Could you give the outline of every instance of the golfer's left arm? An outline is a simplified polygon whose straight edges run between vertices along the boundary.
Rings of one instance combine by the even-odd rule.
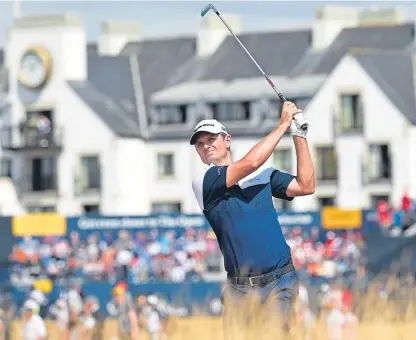
[[[297,175],[290,183],[287,188],[286,196],[291,197],[304,196],[313,194],[315,191],[315,176],[314,169],[308,145],[306,138],[295,135],[293,135],[297,159]]]

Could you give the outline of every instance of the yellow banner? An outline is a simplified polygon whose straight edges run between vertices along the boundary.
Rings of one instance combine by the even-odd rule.
[[[31,236],[61,236],[66,234],[66,218],[60,214],[54,213],[34,213],[21,216],[13,217],[12,222],[12,227],[13,235],[19,237],[28,235]]]
[[[323,228],[328,229],[347,229],[360,228],[362,225],[362,210],[346,210],[333,207],[323,207],[321,216]]]

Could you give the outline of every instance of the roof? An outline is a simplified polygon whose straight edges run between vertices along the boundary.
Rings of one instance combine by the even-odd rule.
[[[97,54],[97,44],[87,44],[88,64],[88,74],[87,81],[81,82],[68,81],[68,83],[90,108],[117,134],[121,136],[140,136],[140,129],[139,108],[143,107],[136,101],[136,92],[140,93],[146,108],[150,95],[164,87],[168,80],[181,66],[194,57],[196,50],[196,38],[183,37],[179,38],[144,40],[136,43],[128,43],[123,49],[118,56],[101,56]],[[138,61],[138,69],[131,65],[131,56]],[[134,75],[139,76],[139,84],[135,86],[133,79]]]
[[[311,30],[306,30],[266,33],[243,34],[239,36],[242,42],[265,71],[273,80],[280,91],[288,97],[295,97],[315,93],[324,79],[338,64],[343,57],[353,48],[366,48],[372,51],[358,56],[354,55],[363,67],[398,108],[415,125],[415,86],[413,78],[413,66],[410,53],[400,54],[405,51],[415,51],[415,26],[413,22],[392,26],[369,26],[343,29],[328,48],[321,50],[316,50],[311,46]],[[168,83],[171,87],[166,88],[151,97],[158,103],[194,102],[198,99],[207,98],[207,94],[218,99],[247,98],[270,94],[271,89],[259,77],[259,72],[251,60],[244,53],[234,38],[229,35],[210,58],[200,58],[196,56],[188,61],[173,75]],[[401,53],[383,53],[383,51],[398,51]],[[389,63],[397,66],[397,73],[394,67],[389,67]],[[290,88],[290,84],[297,84]],[[271,59],[271,55],[276,57]]]
[[[178,69],[195,56],[196,52],[196,37],[181,37],[177,38],[172,38],[145,40],[139,42],[127,44],[119,55],[137,55],[139,63],[139,68],[141,84],[144,96],[146,100],[149,95],[154,92],[164,88],[170,78]]]
[[[97,90],[101,91],[105,95],[110,97],[121,106],[128,115],[133,121],[138,122],[138,118],[136,106],[136,102],[131,67],[129,57],[121,56],[97,56],[88,56],[88,81],[95,86]]]
[[[292,69],[301,60],[311,43],[311,30],[304,30],[269,32],[253,33],[249,33],[238,35],[241,41],[267,74],[282,76],[288,75]],[[231,80],[239,78],[246,78],[257,77],[261,74],[251,60],[244,52],[233,36],[227,36],[213,54],[209,57],[200,58],[195,56],[175,72],[168,82],[169,85],[185,82],[198,80],[200,81],[218,79]]]
[[[117,57],[98,56],[96,44],[88,44],[88,80],[84,82],[68,82],[83,99],[106,123],[114,132],[122,136],[140,136],[140,128],[149,121],[151,99],[157,103],[184,104],[201,100],[233,100],[276,95],[262,77],[259,71],[232,36],[227,36],[211,56],[199,57],[197,53],[197,41],[195,37],[181,37],[144,40],[127,44]],[[341,31],[330,46],[323,50],[314,50],[312,46],[312,29],[299,29],[288,31],[249,33],[239,35],[240,39],[266,73],[273,79],[280,91],[288,97],[311,96],[318,90],[326,77],[352,48],[371,49],[371,52],[352,53],[357,60],[398,108],[415,124],[415,87],[410,53],[384,53],[380,51],[414,51],[414,23],[407,23],[403,25],[347,28]],[[179,126],[167,130],[174,132],[164,134],[153,131],[148,138],[163,137],[170,138],[181,135],[179,129],[187,130]]]
[[[295,76],[307,74],[327,74],[331,72],[342,58],[346,54],[350,48],[370,48],[380,50],[403,50],[413,43],[415,33],[414,32],[414,23],[408,23],[403,25],[391,26],[357,27],[351,28],[347,28],[341,31],[330,46],[325,51],[309,51],[297,66],[292,69],[291,76]]]
[[[416,124],[416,113],[414,67],[412,59],[413,55],[409,52],[395,51],[356,50],[351,52],[355,58],[397,108],[414,124]]]
[[[174,104],[172,103],[185,104],[196,103],[199,101],[213,102],[226,101],[234,101],[255,100],[265,98],[277,98],[276,94],[263,77],[257,77],[255,78],[241,78],[230,81],[218,80],[214,80],[199,82],[189,82],[180,84],[158,92],[152,95],[151,99],[154,104]],[[271,77],[277,85],[279,89],[287,98],[296,97],[309,97],[313,95],[326,78],[322,75],[314,75],[310,76],[298,77],[294,79],[286,77]]]
[[[89,107],[117,134],[123,136],[139,136],[139,121],[137,111],[132,74],[129,58],[122,56],[110,57],[112,56],[88,56],[88,80],[83,82],[68,81],[68,83]]]
[[[71,87],[83,100],[102,120],[110,129],[120,136],[125,137],[139,137],[139,128],[138,123],[129,118],[129,116],[118,103],[109,96],[104,94],[88,81],[67,81]]]
[[[95,43],[88,43],[87,46],[87,55],[89,56],[98,55],[98,45]]]

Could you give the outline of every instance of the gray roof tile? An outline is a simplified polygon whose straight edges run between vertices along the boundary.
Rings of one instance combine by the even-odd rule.
[[[179,68],[195,56],[196,50],[196,41],[195,37],[182,37],[178,38],[169,38],[163,39],[145,40],[135,43],[128,43],[119,55],[127,55],[136,54],[138,57],[140,72],[141,83],[144,96],[146,101],[150,94],[163,88],[173,74],[177,72]]]
[[[296,66],[290,75],[295,76],[302,74],[329,74],[347,52],[349,48],[357,47],[390,50],[403,50],[413,43],[414,37],[414,30],[415,28],[413,23],[408,23],[403,25],[391,26],[357,27],[344,29],[336,38],[332,44],[322,54],[310,52],[301,62],[305,65],[314,65],[308,68]]]
[[[88,56],[88,80],[94,87],[107,96],[111,97],[128,115],[133,121],[138,122],[138,116],[136,108],[136,104],[133,81],[132,78],[132,71],[130,65],[129,57],[125,56]]]
[[[415,86],[413,76],[414,73],[411,53],[398,51],[369,51],[363,50],[361,51],[355,50],[351,53],[355,58],[397,108],[408,118],[411,123],[416,124]]]
[[[94,43],[88,43],[87,46],[87,55],[89,56],[98,55],[98,44]]]
[[[110,129],[120,136],[131,137],[139,137],[139,128],[137,122],[130,118],[129,114],[123,110],[123,109],[112,97],[105,94],[98,89],[89,81],[68,81],[68,83],[71,87],[82,99],[103,121]]]
[[[311,43],[311,30],[298,30],[296,31],[287,31],[259,33],[242,34],[238,37],[266,73],[281,76],[288,75],[292,68],[301,60]],[[224,79],[228,80],[238,78],[258,77],[260,73],[252,61],[245,53],[234,37],[228,36],[213,54],[205,68],[201,80],[216,79]]]

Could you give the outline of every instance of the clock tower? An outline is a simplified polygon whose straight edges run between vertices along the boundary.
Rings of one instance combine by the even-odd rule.
[[[84,27],[81,18],[74,14],[58,14],[56,15],[44,15],[23,17],[15,21],[8,34],[6,49],[9,73],[9,99],[13,107],[12,124],[18,124],[23,120],[28,118],[28,112],[49,110],[53,112],[54,123],[59,123],[61,118],[57,109],[62,95],[68,92],[68,81],[82,81],[86,79],[87,69],[86,40]]]

